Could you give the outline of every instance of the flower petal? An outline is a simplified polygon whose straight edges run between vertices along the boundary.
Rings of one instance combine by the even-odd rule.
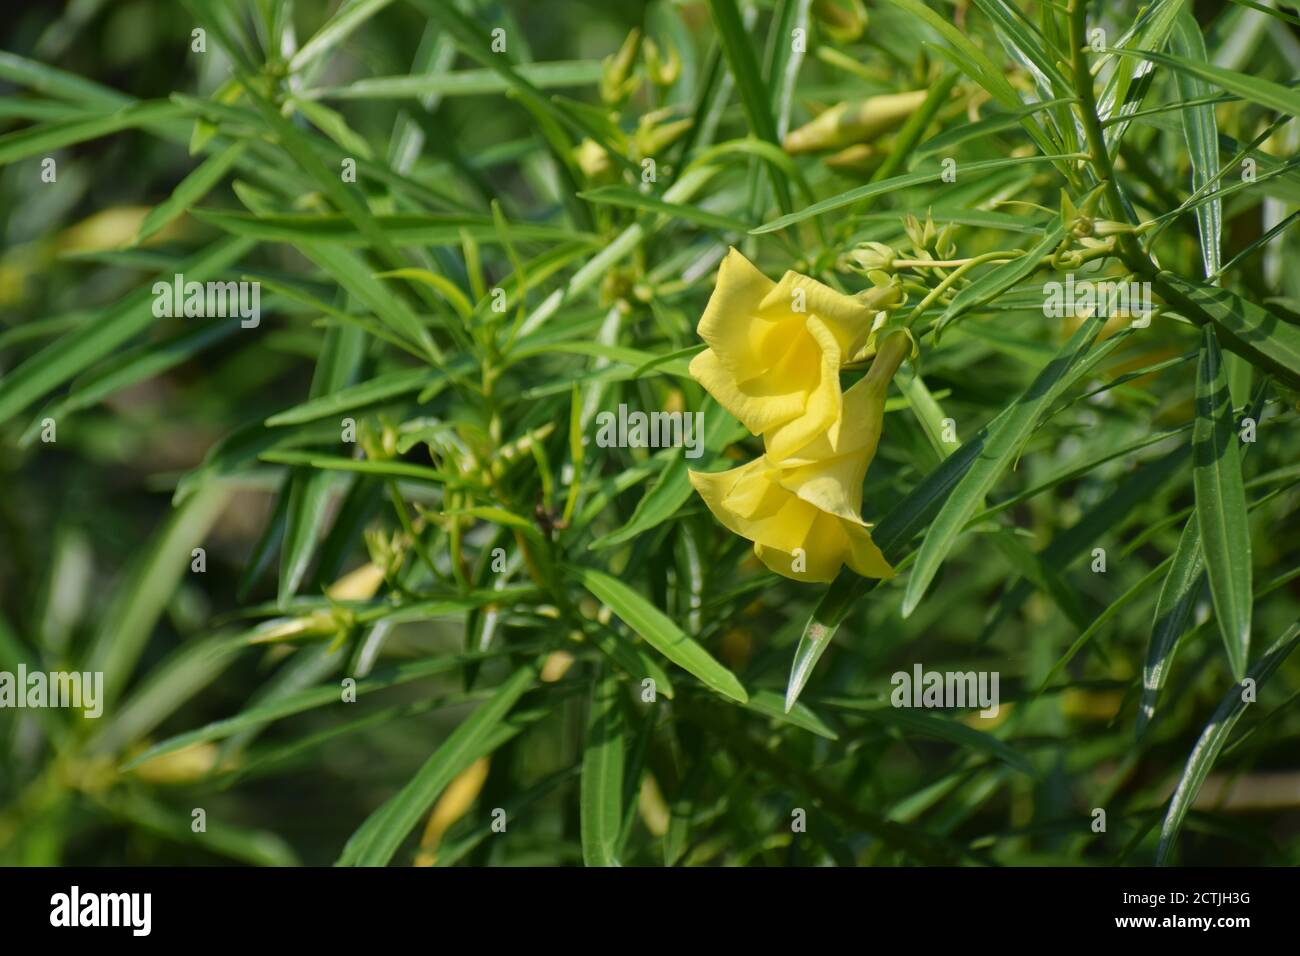
[[[733,247],[721,263],[713,292],[697,327],[697,332],[715,354],[719,363],[738,381],[744,381],[763,373],[770,363],[760,358],[759,347],[764,337],[768,323],[754,321],[761,304],[775,284]]]
[[[851,354],[866,344],[877,308],[870,308],[854,297],[841,293],[810,277],[788,270],[779,282],[766,295],[757,310],[758,316],[774,323],[791,314],[814,316],[821,320],[834,335],[843,355]],[[762,343],[764,353],[781,348],[781,344],[769,330]]]
[[[807,392],[799,384],[762,377],[749,380],[742,385],[730,370],[725,367],[719,355],[710,348],[692,358],[688,371],[724,409],[741,421],[750,432],[759,435],[801,415],[807,402]]]
[[[805,324],[808,339],[814,342],[820,353],[815,365],[809,360],[805,373],[809,372],[805,405],[801,414],[762,432],[768,457],[778,463],[797,452],[820,434],[831,429],[837,430],[842,408],[839,375],[842,354],[835,336],[825,323],[814,317],[809,317]]]

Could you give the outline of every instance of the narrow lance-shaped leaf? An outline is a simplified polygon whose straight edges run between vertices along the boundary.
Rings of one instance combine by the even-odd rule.
[[[1184,820],[1236,723],[1244,713],[1248,703],[1248,696],[1239,682],[1233,685],[1224,696],[1193,749],[1172,798],[1162,826],[1156,861],[1157,865],[1166,865]],[[1300,624],[1294,624],[1268,650],[1250,670],[1247,677],[1253,681],[1257,690],[1285,660],[1300,642]],[[1254,695],[1249,695],[1250,702],[1256,699]]]
[[[622,796],[626,733],[619,697],[618,681],[612,670],[605,668],[604,674],[593,685],[589,709],[581,775],[580,826],[584,865],[605,867],[619,865],[617,852],[622,820]]]
[[[536,681],[538,666],[535,661],[518,669],[498,687],[492,698],[482,704],[450,734],[403,789],[369,816],[346,843],[337,865],[382,866],[389,863],[402,842],[449,783],[475,760],[484,755],[488,741],[518,700]]]
[[[1084,322],[1057,356],[1047,365],[1023,394],[1017,398],[1004,419],[1000,419],[983,444],[983,451],[948,497],[924,539],[905,592],[902,613],[906,617],[915,609],[968,518],[979,505],[1032,432],[1044,411],[1054,403],[1070,370],[1082,362],[1104,321],[1103,317],[1093,316]]]
[[[0,424],[27,405],[109,355],[120,346],[158,321],[151,307],[153,297],[152,284],[147,284],[137,289],[81,327],[75,329],[51,343],[8,373],[0,381]],[[183,274],[187,281],[204,281],[234,264],[255,245],[251,240],[233,237],[214,244],[177,265],[174,272]],[[160,281],[172,282],[173,274],[158,276]]]
[[[771,110],[771,98],[762,78],[755,53],[735,0],[708,0],[719,42],[741,97],[742,104],[752,132],[757,138],[779,146],[776,123]],[[773,171],[772,182],[781,209],[787,213],[793,208],[785,178]]]
[[[243,142],[235,142],[209,157],[182,180],[167,199],[151,210],[139,226],[134,242],[138,244],[156,233],[186,212],[216,186],[242,155],[248,145]]]
[[[1219,149],[1217,125],[1213,103],[1185,107],[1181,113],[1192,169],[1192,193],[1205,188],[1218,173]],[[1195,211],[1200,237],[1203,265],[1206,276],[1212,276],[1219,270],[1222,223],[1222,200],[1216,197],[1209,202],[1198,205]],[[1175,23],[1170,43],[1183,55],[1202,63],[1206,63],[1207,55],[1204,37],[1190,9],[1184,6]],[[1189,101],[1207,98],[1214,93],[1213,85],[1203,78],[1188,72],[1179,72],[1176,77],[1181,99]]]
[[[1167,676],[1179,640],[1187,628],[1197,604],[1209,599],[1200,534],[1194,510],[1184,527],[1158,597],[1143,672],[1143,688],[1136,723],[1137,734],[1143,734],[1153,716],[1158,696]],[[1246,415],[1256,422],[1260,420],[1268,391],[1266,382],[1261,386]],[[1249,450],[1248,445],[1242,452],[1243,461]]]
[[[1165,271],[1159,273],[1153,284],[1173,307],[1195,321],[1212,323],[1221,346],[1245,358],[1258,368],[1273,373],[1294,388],[1300,387],[1300,326],[1291,323],[1265,308],[1226,290]]]
[[[1234,676],[1240,678],[1245,672],[1249,646],[1252,604],[1251,591],[1251,546],[1239,446],[1227,376],[1213,327],[1205,327],[1196,384],[1196,421],[1193,433],[1193,475],[1197,520],[1215,614]]]
[[[610,607],[614,614],[663,655],[689,672],[718,693],[744,703],[748,698],[745,690],[734,674],[715,659],[698,643],[680,630],[675,623],[649,601],[618,579],[593,568],[570,566],[568,572],[597,598]]]
[[[296,471],[290,481],[285,533],[282,544],[278,596],[279,603],[283,605],[296,593],[306,574],[319,540],[332,477],[328,471],[304,468]],[[353,327],[336,326],[327,330],[311,389],[311,399],[330,394],[350,384],[360,365],[366,342],[364,333]]]

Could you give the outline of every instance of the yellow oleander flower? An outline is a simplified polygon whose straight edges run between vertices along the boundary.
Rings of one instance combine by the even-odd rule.
[[[770,570],[797,581],[831,582],[844,563],[863,577],[892,578],[894,571],[872,540],[870,526],[860,518],[863,481],[880,439],[888,383],[912,347],[910,335],[901,332],[884,336],[868,374],[843,395],[843,416],[836,429],[827,429],[783,461],[774,461],[770,453],[740,467],[719,473],[690,472],[690,481],[717,519],[730,530],[754,542],[755,554]]]
[[[841,416],[840,367],[870,346],[875,315],[898,301],[901,293],[893,286],[876,287],[857,297],[842,294],[809,277],[788,271],[778,283],[772,282],[733,248],[722,262],[715,288],[697,329],[709,347],[691,361],[690,372],[722,406],[754,433],[764,437],[769,459],[778,463],[827,430],[835,442]]]

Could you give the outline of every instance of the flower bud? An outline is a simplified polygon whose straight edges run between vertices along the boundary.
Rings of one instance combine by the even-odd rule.
[[[926,99],[927,93],[924,89],[905,93],[880,95],[861,101],[842,102],[826,110],[809,123],[791,132],[786,136],[783,145],[788,153],[795,154],[819,150],[838,149],[857,143],[869,141],[900,126]]]
[[[895,259],[899,256],[894,249],[880,242],[869,241],[860,244],[844,255],[842,262],[846,267],[864,274],[874,271],[893,272]]]
[[[850,146],[827,157],[823,161],[825,165],[840,172],[865,175],[869,175],[881,166],[885,158],[884,153],[868,144],[859,143]]]
[[[666,88],[672,86],[681,75],[681,60],[677,50],[671,43],[666,44],[664,53],[661,53],[658,44],[648,36],[644,43],[644,55],[647,72],[652,82],[659,87]]]
[[[628,35],[617,53],[606,57],[603,62],[602,78],[600,84],[600,94],[603,102],[611,106],[616,106],[624,101],[636,87],[636,79],[632,72],[641,38],[640,29],[633,28]]]
[[[605,178],[612,169],[610,158],[605,149],[593,140],[586,137],[573,151],[574,159],[583,173],[588,179],[595,180]]]
[[[865,31],[868,20],[868,14],[862,0],[815,0],[812,11],[825,27],[832,38],[841,43],[856,41]]]
[[[640,117],[637,130],[633,138],[633,151],[636,158],[653,157],[659,154],[680,137],[691,127],[693,121],[688,118],[666,123],[658,122],[665,115],[663,110]]]

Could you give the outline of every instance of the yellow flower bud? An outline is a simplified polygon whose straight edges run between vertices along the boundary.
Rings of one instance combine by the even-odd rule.
[[[853,144],[869,141],[898,127],[922,105],[928,95],[925,89],[911,92],[876,96],[863,101],[842,102],[826,110],[809,123],[787,134],[783,144],[786,151],[792,154],[831,149],[840,149]]]
[[[612,168],[610,157],[604,148],[590,138],[586,138],[573,150],[574,158],[583,173],[588,179],[595,180],[605,178],[610,172]]]
[[[327,589],[326,594],[333,601],[356,601],[367,600],[373,597],[385,579],[384,567],[373,562],[367,562],[338,580]]]
[[[825,165],[840,172],[869,175],[882,165],[886,154],[871,145],[858,142],[823,159]]]
[[[436,864],[437,849],[445,832],[469,810],[477,799],[487,778],[490,767],[490,757],[480,757],[451,781],[439,799],[429,817],[414,864],[424,867]]]
[[[199,742],[169,753],[152,758],[137,766],[134,772],[139,778],[153,784],[173,785],[193,783],[210,773],[217,766],[218,746],[211,742]]]

